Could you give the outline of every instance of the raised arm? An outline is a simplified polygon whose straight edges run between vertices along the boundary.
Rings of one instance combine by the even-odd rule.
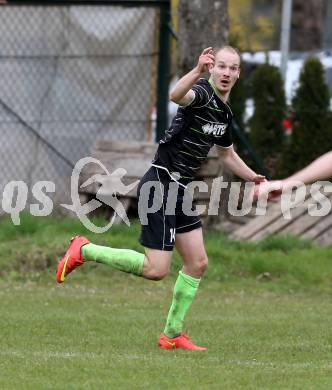
[[[191,90],[191,88],[198,80],[205,71],[208,65],[214,63],[214,57],[212,47],[207,47],[209,48],[204,49],[199,58],[197,65],[189,72],[185,75],[178,81],[173,89],[170,93],[170,100],[177,104],[184,106],[190,104],[193,100],[195,96],[194,91]]]

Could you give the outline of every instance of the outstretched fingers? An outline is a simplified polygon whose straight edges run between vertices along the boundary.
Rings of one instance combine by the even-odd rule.
[[[198,65],[201,71],[205,71],[207,66],[212,65],[214,65],[214,56],[213,52],[212,47],[208,47],[203,50],[200,56],[198,61]]]
[[[213,53],[213,51],[212,47],[207,47],[209,48],[205,48],[201,54],[202,55]]]

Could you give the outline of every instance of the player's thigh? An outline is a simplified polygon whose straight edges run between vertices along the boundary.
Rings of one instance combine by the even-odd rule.
[[[201,227],[196,228],[190,231],[176,234],[176,239],[175,244],[176,248],[181,256],[183,260],[184,264],[196,263],[201,262],[207,262],[207,256],[204,244],[203,236],[203,232]]]

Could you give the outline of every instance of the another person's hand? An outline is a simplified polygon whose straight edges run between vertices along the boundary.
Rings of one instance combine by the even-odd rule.
[[[266,197],[267,195],[267,199],[270,200],[276,197],[281,195],[284,185],[283,186],[283,181],[279,180],[274,180],[276,181],[262,181],[261,183],[257,183],[255,186],[254,191],[254,200],[256,200],[261,197]]]

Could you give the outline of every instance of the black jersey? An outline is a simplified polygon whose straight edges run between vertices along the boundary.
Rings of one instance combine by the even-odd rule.
[[[155,156],[152,162],[153,166],[165,169],[170,173],[177,172],[181,175],[177,180],[181,183],[186,184],[195,179],[198,171],[206,158],[211,147],[215,145],[228,148],[232,145],[231,124],[233,115],[230,107],[221,100],[214,91],[207,79],[199,79],[197,83],[191,88],[195,94],[194,100],[188,106],[179,106],[178,111],[164,137],[160,142]]]

